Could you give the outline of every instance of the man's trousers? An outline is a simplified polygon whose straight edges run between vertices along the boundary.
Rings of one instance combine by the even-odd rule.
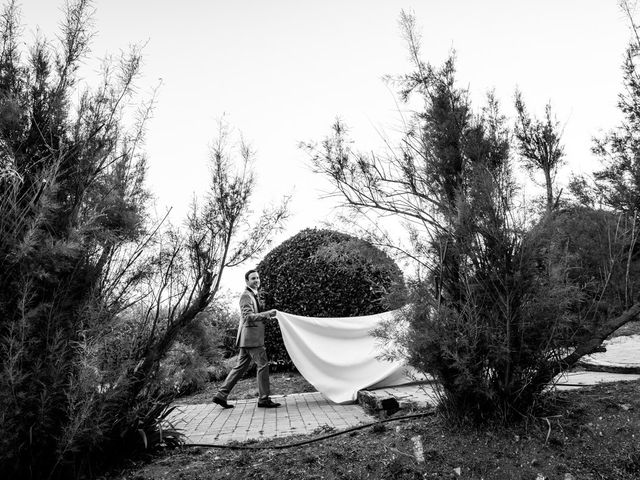
[[[257,369],[257,380],[259,395],[259,401],[267,400],[270,394],[269,373],[269,362],[267,356],[265,346],[259,347],[240,347],[237,363],[229,373],[223,384],[216,395],[219,399],[226,400],[229,394],[235,385],[243,376],[250,366],[252,360],[256,363]]]

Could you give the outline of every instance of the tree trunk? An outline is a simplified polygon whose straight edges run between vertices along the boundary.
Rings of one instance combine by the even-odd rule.
[[[610,320],[603,325],[599,327],[592,337],[576,347],[574,351],[557,362],[549,365],[547,369],[541,369],[537,376],[531,381],[532,393],[536,393],[540,391],[560,373],[574,366],[582,357],[596,352],[601,346],[605,339],[620,327],[633,320],[640,315],[640,301],[638,301],[627,310],[617,317]]]
[[[551,213],[554,207],[553,186],[550,170],[546,167],[544,170],[546,190],[546,210],[547,214]]]

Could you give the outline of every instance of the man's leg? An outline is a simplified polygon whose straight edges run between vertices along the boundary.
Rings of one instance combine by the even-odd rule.
[[[249,349],[249,352],[257,367],[257,381],[259,393],[259,401],[265,401],[269,399],[270,392],[269,373],[269,363],[265,347],[257,347]]]
[[[226,402],[227,397],[237,382],[244,374],[250,365],[251,357],[246,348],[241,347],[239,353],[236,365],[231,370],[220,388],[214,398],[217,398]]]

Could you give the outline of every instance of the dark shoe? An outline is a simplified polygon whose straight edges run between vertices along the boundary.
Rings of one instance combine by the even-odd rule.
[[[270,399],[262,401],[258,401],[257,407],[262,408],[276,408],[281,406],[281,404],[276,402],[274,402]]]
[[[226,400],[221,399],[215,396],[213,398],[213,402],[219,405],[223,408],[226,409],[230,408],[234,408],[234,405],[228,404]]]

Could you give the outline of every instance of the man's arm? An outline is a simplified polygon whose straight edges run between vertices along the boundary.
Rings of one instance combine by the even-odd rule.
[[[240,308],[242,317],[244,321],[248,325],[253,326],[258,322],[262,322],[276,316],[276,310],[274,309],[263,312],[256,312],[253,299],[248,295],[243,295],[240,299]]]

